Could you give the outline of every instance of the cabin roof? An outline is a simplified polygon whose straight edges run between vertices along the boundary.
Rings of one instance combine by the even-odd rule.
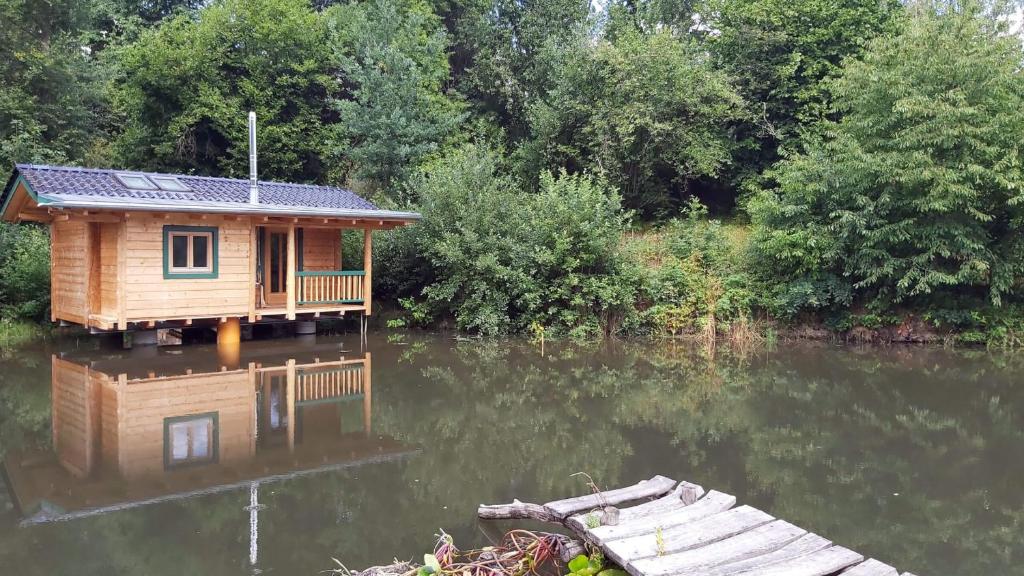
[[[421,218],[418,213],[383,210],[349,190],[341,187],[259,181],[259,204],[249,204],[249,180],[241,179],[144,172],[130,170],[102,169],[26,164],[18,164],[0,201],[3,208],[21,180],[40,205],[58,208],[82,208],[112,210],[137,210],[325,216],[346,217],[366,217],[396,220],[415,220]],[[117,174],[125,174],[175,178],[187,187],[189,191],[145,190],[130,188],[117,178]]]

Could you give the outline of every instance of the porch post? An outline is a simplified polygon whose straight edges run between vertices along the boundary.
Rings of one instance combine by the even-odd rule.
[[[296,316],[295,310],[296,308],[296,235],[295,224],[291,223],[288,228],[287,251],[287,262],[286,266],[287,270],[286,286],[287,298],[287,320],[294,320]]]
[[[372,228],[364,228],[363,265],[364,269],[363,286],[363,298],[365,310],[365,315],[370,316],[372,313]]]

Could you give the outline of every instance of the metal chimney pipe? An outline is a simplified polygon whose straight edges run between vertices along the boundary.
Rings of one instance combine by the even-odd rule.
[[[259,194],[257,176],[257,156],[256,133],[256,115],[254,111],[250,111],[248,118],[249,149],[250,173],[249,198],[249,204],[259,204]]]

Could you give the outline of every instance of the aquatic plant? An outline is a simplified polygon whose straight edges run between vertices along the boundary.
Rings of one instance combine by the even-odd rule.
[[[626,572],[621,569],[607,566],[603,555],[600,550],[594,550],[589,556],[580,554],[567,563],[567,567],[569,570],[567,576],[626,576]]]
[[[539,576],[538,569],[558,559],[568,539],[565,535],[546,533],[539,533],[526,530],[512,530],[506,534],[498,545],[485,547],[477,550],[462,551],[457,548],[452,537],[442,532],[438,540],[433,553],[425,555],[424,566],[417,570],[417,576],[445,575],[454,576],[523,576],[529,574]]]

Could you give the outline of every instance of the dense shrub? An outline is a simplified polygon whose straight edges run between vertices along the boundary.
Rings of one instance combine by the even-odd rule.
[[[632,266],[639,276],[637,310],[631,330],[666,335],[700,331],[752,317],[755,306],[753,280],[746,271],[746,237],[732,237],[726,227],[719,220],[709,219],[706,208],[696,201],[691,201],[680,218],[674,219],[658,232],[635,237],[628,243]]]
[[[1019,137],[1024,128],[1024,85],[1020,72],[1022,52],[1019,38],[1004,33],[1005,27],[983,14],[981,4],[936,2],[915,2],[900,35],[873,40],[861,60],[847,62],[833,89],[838,121],[823,126],[825,137],[806,140],[804,152],[790,156],[771,173],[778,185],[760,195],[750,208],[757,227],[758,267],[766,281],[773,281],[772,302],[776,311],[791,317],[802,310],[839,309],[863,305],[877,312],[902,307],[923,312],[957,298],[959,307],[977,309],[1011,300],[1024,279],[1024,160]]]
[[[405,305],[425,307],[431,319],[453,318],[458,328],[486,335],[523,331],[532,325],[581,336],[614,330],[632,300],[632,285],[624,279],[618,245],[625,220],[618,195],[603,181],[585,175],[541,174],[539,192],[525,195],[515,180],[499,174],[496,154],[481,147],[471,144],[430,166],[415,181],[424,221],[406,232],[393,233],[380,244],[381,261],[396,266],[382,283],[399,295],[419,285],[423,288]]]
[[[9,318],[42,319],[45,315],[49,306],[49,235],[45,228],[32,225],[11,225],[0,222],[0,317]]]

